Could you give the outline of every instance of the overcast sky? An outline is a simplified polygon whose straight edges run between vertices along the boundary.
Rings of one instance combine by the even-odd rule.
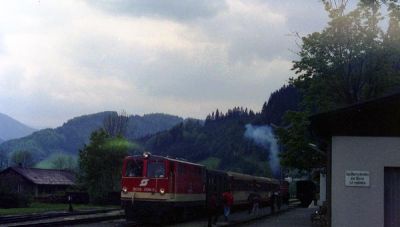
[[[243,106],[258,111],[273,91],[280,88],[293,74],[291,61],[296,58],[296,39],[292,33],[297,32],[304,35],[322,29],[327,23],[327,15],[320,0],[293,0],[287,1],[265,0],[91,0],[83,1],[65,0],[21,0],[17,1],[2,1],[0,11],[0,112],[36,128],[59,126],[72,117],[108,110],[124,110],[130,114],[141,114],[159,112],[203,119],[217,108],[223,111],[235,106]]]

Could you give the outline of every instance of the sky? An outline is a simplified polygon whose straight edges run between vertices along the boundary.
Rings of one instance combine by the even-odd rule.
[[[271,93],[287,83],[289,78],[295,76],[291,69],[293,60],[297,59],[298,43],[297,33],[303,36],[316,31],[321,31],[326,25],[328,18],[320,0],[295,0],[287,1],[265,0],[78,0],[20,0],[16,1],[2,1],[0,11],[0,111],[30,126],[38,128],[59,126],[73,117],[109,110],[125,111],[129,114],[164,113],[202,119],[217,108],[224,112],[236,106],[244,106],[258,112]]]

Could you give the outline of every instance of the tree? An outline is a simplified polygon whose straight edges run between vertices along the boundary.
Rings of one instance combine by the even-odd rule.
[[[0,171],[8,167],[8,158],[6,154],[4,152],[0,151]]]
[[[124,136],[126,132],[128,124],[129,118],[129,117],[124,110],[120,114],[116,113],[112,113],[105,117],[103,124],[104,129],[111,137]]]
[[[32,153],[29,151],[24,150],[20,150],[12,153],[10,158],[11,164],[12,165],[19,165],[22,167],[28,168],[33,166],[35,163]]]
[[[399,76],[394,77],[385,70],[390,64],[385,53],[383,31],[379,28],[378,24],[382,19],[379,12],[379,6],[377,3],[367,4],[361,2],[356,9],[342,16],[342,10],[327,6],[331,19],[327,27],[321,32],[315,32],[308,36],[302,38],[303,43],[301,51],[299,52],[300,60],[294,62],[293,68],[299,76],[291,82],[301,88],[307,98],[312,98],[307,101],[309,106],[318,110],[325,110],[334,108],[340,105],[347,105],[370,99],[378,96],[385,92],[390,87],[398,83]]]
[[[220,116],[218,108],[215,113],[215,120],[219,120]]]
[[[124,157],[128,155],[128,151],[132,144],[121,137],[112,138],[104,129],[101,129],[92,133],[90,139],[90,143],[83,148],[79,153],[79,164],[80,170],[79,181],[88,191],[91,201],[95,203],[102,203],[106,202],[108,193],[113,192],[120,191],[120,185],[122,162]]]
[[[56,154],[52,157],[50,161],[51,163],[51,167],[54,169],[61,169],[66,170],[75,171],[77,166],[76,165],[76,158],[75,160],[72,156],[60,153],[61,154]]]
[[[279,140],[284,149],[281,155],[283,164],[302,169],[309,169],[313,167],[318,167],[324,164],[324,158],[320,157],[321,153],[309,147],[310,142],[318,144],[307,132],[309,126],[308,117],[313,114],[360,102],[377,97],[399,86],[400,80],[399,6],[396,1],[360,0],[356,8],[350,11],[345,11],[347,0],[325,0],[324,3],[330,17],[330,21],[325,29],[320,32],[315,32],[303,38],[298,60],[294,61],[293,69],[298,77],[290,79],[291,84],[298,88],[302,96],[301,111],[286,114],[286,126],[279,129]],[[383,3],[389,8],[389,25],[386,32],[379,26],[383,21],[384,17],[379,13]],[[314,163],[317,159],[322,163]]]
[[[324,153],[318,152],[311,145],[313,142],[310,135],[308,130],[309,122],[308,118],[309,114],[305,112],[301,112],[289,111],[284,117],[284,123],[291,122],[290,127],[286,128],[278,128],[276,131],[279,141],[283,146],[284,152],[281,152],[280,156],[281,160],[281,165],[290,167],[301,170],[305,170],[309,171],[313,168],[322,167],[326,159],[326,155]]]

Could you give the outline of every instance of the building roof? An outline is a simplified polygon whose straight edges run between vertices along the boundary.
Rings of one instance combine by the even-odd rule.
[[[42,185],[75,185],[75,174],[69,171],[64,170],[44,169],[31,168],[15,167],[10,167],[1,172],[3,173],[7,171],[14,171],[21,175],[28,180],[35,184]]]
[[[313,133],[321,137],[340,136],[400,136],[400,93],[394,94],[371,100],[365,102],[328,112],[317,114],[310,117],[311,123],[311,128]]]

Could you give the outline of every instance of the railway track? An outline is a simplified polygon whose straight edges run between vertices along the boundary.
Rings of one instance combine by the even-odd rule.
[[[124,217],[124,212],[119,209],[111,209],[107,210],[84,211],[77,213],[51,213],[45,214],[25,215],[9,217],[0,217],[0,226],[51,226],[72,225],[88,223],[99,222],[111,220],[120,219]]]
[[[8,216],[1,216],[0,219],[0,225],[3,225],[9,223],[13,223],[25,221],[32,221],[36,220],[53,218],[62,217],[72,216],[83,215],[87,215],[101,213],[105,213],[107,212],[119,210],[120,209],[105,209],[103,210],[92,210],[75,212],[69,213],[71,212],[59,212],[40,214],[30,214],[22,215],[14,216],[16,215]]]
[[[64,213],[50,213],[42,214],[24,215],[18,216],[0,217],[0,226],[55,226],[78,225],[82,225],[90,223],[96,223],[116,220],[121,219],[125,219],[125,216],[123,210],[117,209],[108,209],[106,210],[100,210],[82,211],[74,213],[62,212]],[[290,209],[298,206],[299,202],[296,200],[291,200],[288,207]],[[128,223],[124,220],[122,226],[141,226],[140,224],[132,222]]]

